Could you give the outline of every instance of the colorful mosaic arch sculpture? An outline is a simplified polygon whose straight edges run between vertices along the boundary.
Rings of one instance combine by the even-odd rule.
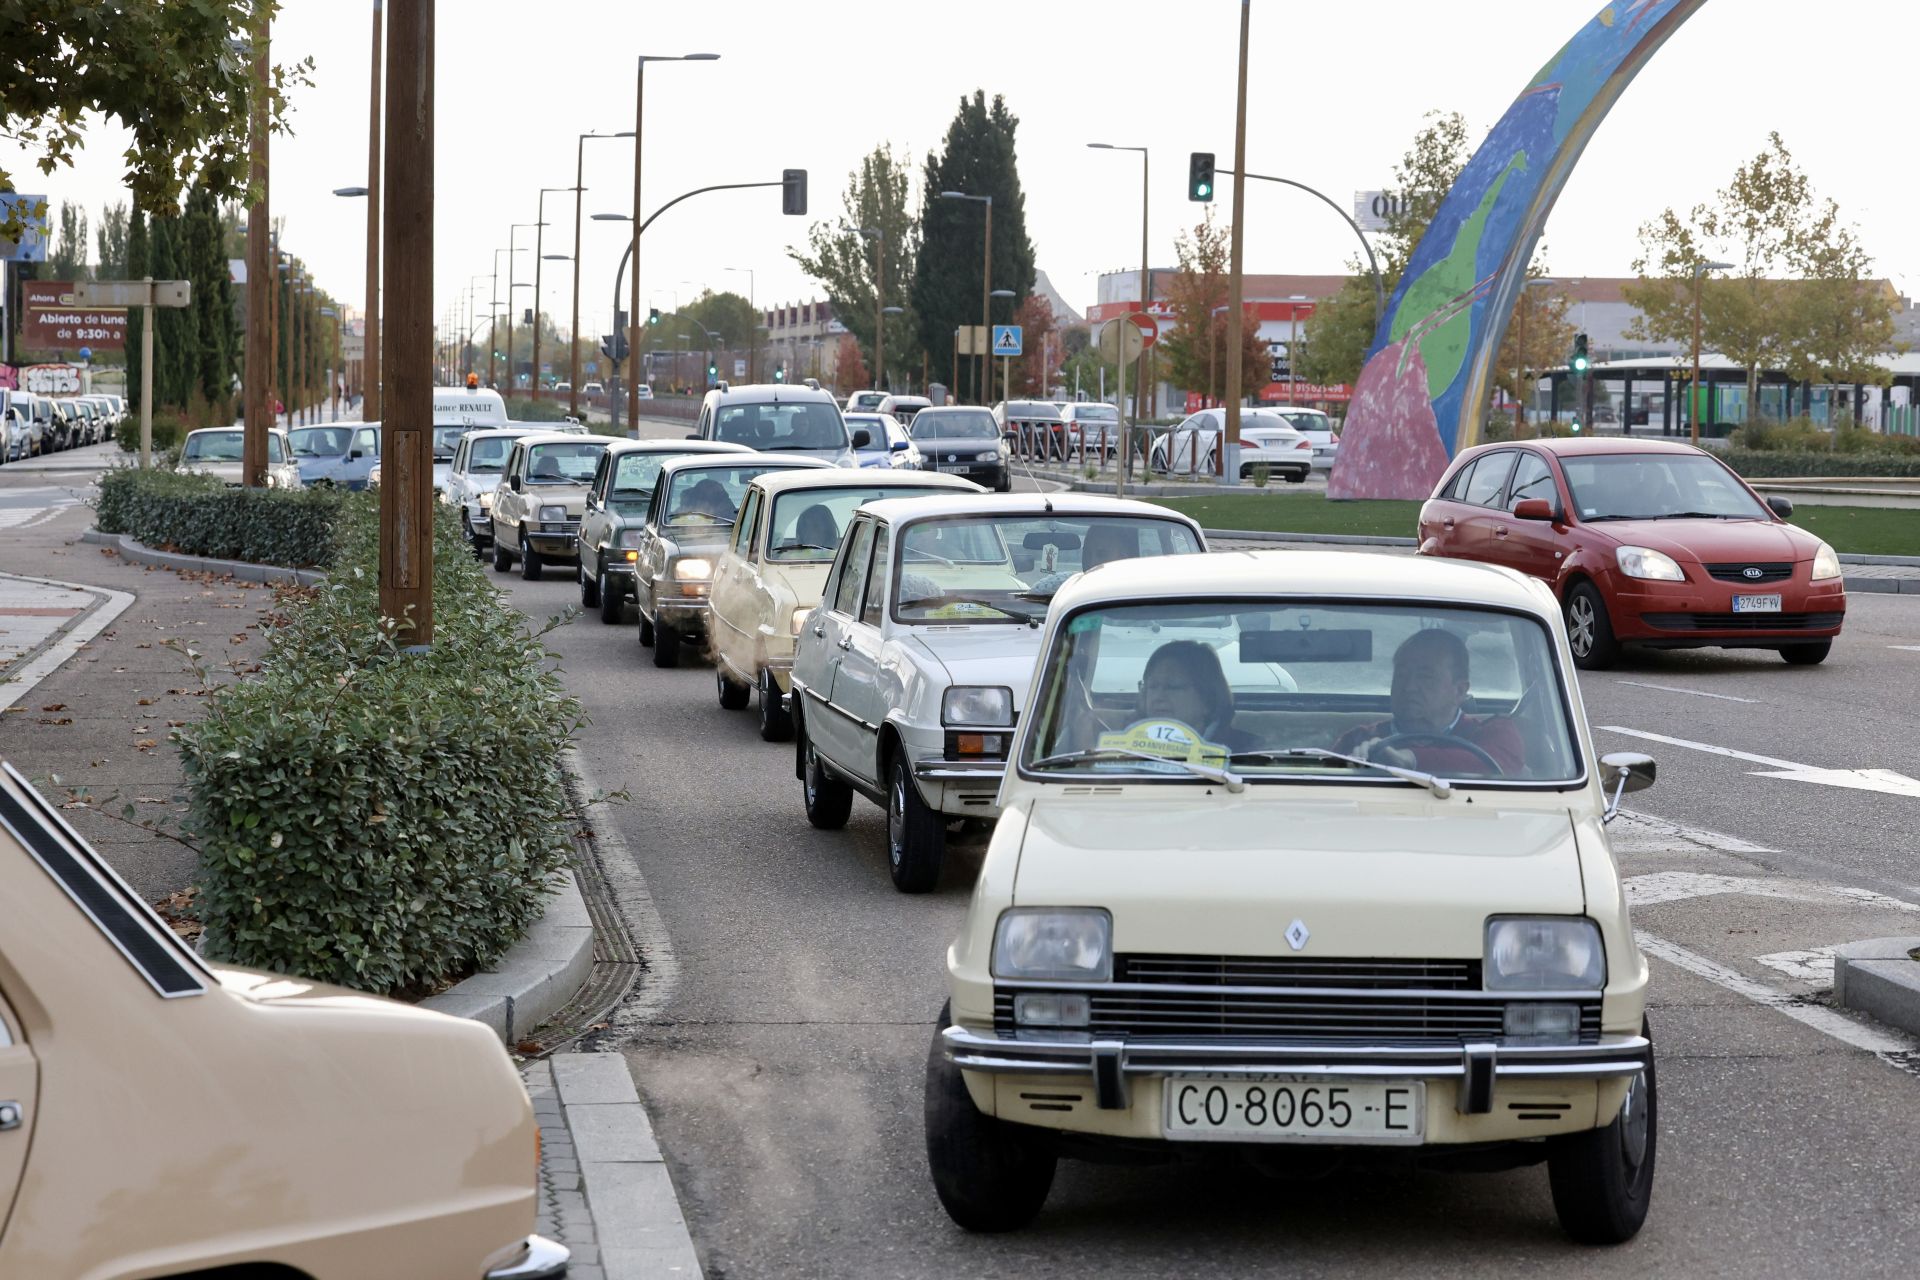
[[[1352,398],[1328,492],[1332,498],[1426,498],[1453,455],[1477,442],[1487,400],[1493,359],[1500,348],[1513,302],[1555,200],[1596,127],[1646,61],[1706,0],[1628,0],[1606,6],[1548,61],[1482,142],[1441,204],[1391,298]]]

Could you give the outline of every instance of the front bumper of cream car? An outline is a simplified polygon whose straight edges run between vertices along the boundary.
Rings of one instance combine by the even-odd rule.
[[[571,1254],[567,1247],[539,1235],[532,1235],[527,1238],[525,1251],[517,1260],[491,1269],[486,1274],[483,1280],[552,1280],[566,1275]]]

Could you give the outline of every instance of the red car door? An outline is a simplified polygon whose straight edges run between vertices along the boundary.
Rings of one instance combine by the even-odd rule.
[[[1493,521],[1504,514],[1499,505],[1515,460],[1514,450],[1502,449],[1481,455],[1449,485],[1438,505],[1439,543],[1438,554],[1461,559],[1484,560],[1490,558]]]
[[[1485,558],[1552,583],[1558,580],[1560,566],[1571,544],[1567,527],[1563,522],[1520,519],[1511,514],[1521,501],[1537,498],[1548,502],[1557,515],[1564,517],[1566,505],[1548,460],[1535,450],[1521,449],[1502,501],[1502,512],[1489,520],[1491,534]]]
[[[1463,464],[1448,480],[1435,496],[1422,505],[1418,519],[1416,535],[1423,553],[1458,558],[1460,537],[1459,520],[1463,513],[1461,498],[1480,459],[1476,458]]]

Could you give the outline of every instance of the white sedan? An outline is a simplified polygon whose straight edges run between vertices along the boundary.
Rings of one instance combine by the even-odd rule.
[[[1257,466],[1265,465],[1271,474],[1293,483],[1303,483],[1313,468],[1313,445],[1278,412],[1269,410],[1246,410],[1240,416],[1241,447],[1240,478],[1249,479]],[[1151,456],[1153,470],[1177,475],[1198,473],[1211,475],[1216,469],[1215,457],[1224,428],[1225,409],[1208,408],[1191,415],[1154,443]]]

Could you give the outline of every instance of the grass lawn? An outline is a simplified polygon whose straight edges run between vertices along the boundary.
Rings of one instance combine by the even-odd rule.
[[[1193,516],[1204,528],[1413,537],[1420,502],[1380,501],[1331,502],[1319,494],[1277,494],[1245,493],[1219,496],[1160,498],[1153,501]],[[1796,506],[1791,522],[1820,536],[1842,553],[1920,555],[1920,509],[1801,505]]]

